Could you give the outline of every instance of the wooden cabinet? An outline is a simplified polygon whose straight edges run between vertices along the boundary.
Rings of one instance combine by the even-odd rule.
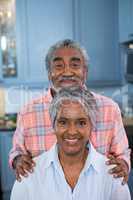
[[[119,32],[120,42],[125,42],[131,40],[133,40],[133,0],[119,0]]]
[[[1,183],[1,187],[3,200],[9,200],[10,192],[12,188],[15,178],[15,177],[12,170],[9,167],[8,160],[8,156],[10,149],[11,151],[12,142],[12,138],[13,132],[0,132],[0,171]]]

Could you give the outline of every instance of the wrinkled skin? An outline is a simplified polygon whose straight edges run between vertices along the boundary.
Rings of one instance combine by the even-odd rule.
[[[109,173],[113,175],[114,178],[118,178],[123,177],[122,184],[125,185],[123,184],[127,183],[129,175],[129,168],[125,160],[115,157],[117,156],[113,153],[111,154],[109,154],[108,157],[109,160],[105,163],[108,165],[116,165],[116,166],[109,170]]]
[[[22,176],[27,177],[28,175],[28,173],[32,173],[33,171],[33,169],[35,165],[35,163],[30,155],[30,154],[26,155],[20,155],[15,158],[13,162],[13,167],[15,170],[16,179],[19,181],[23,180],[22,179],[21,175]]]

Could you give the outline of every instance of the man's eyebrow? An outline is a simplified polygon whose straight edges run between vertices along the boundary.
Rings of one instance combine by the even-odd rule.
[[[71,61],[76,61],[80,62],[81,60],[81,59],[77,57],[73,57],[72,56]]]
[[[62,61],[63,60],[62,57],[55,57],[54,59],[53,57],[53,62],[58,61]]]

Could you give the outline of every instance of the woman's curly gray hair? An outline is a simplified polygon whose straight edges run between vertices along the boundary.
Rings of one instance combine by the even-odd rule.
[[[53,127],[54,128],[58,112],[60,107],[64,100],[70,100],[72,102],[77,102],[81,104],[88,117],[90,120],[93,127],[95,126],[96,116],[97,112],[97,108],[96,101],[92,93],[88,90],[84,88],[82,88],[82,89],[78,87],[79,88],[64,88],[58,91],[54,97],[50,105],[49,110],[50,115]]]

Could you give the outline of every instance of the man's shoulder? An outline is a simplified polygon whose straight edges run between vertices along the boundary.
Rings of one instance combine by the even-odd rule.
[[[46,93],[36,98],[34,98],[28,102],[28,103],[24,105],[22,109],[20,111],[21,114],[24,114],[28,112],[32,112],[36,110],[36,109],[40,109],[48,106],[51,100],[50,95],[49,97],[48,93]]]
[[[93,92],[91,92],[93,95],[98,105],[101,106],[99,105],[104,106],[104,105],[107,106],[118,107],[118,105],[114,100],[109,97],[103,95]]]

